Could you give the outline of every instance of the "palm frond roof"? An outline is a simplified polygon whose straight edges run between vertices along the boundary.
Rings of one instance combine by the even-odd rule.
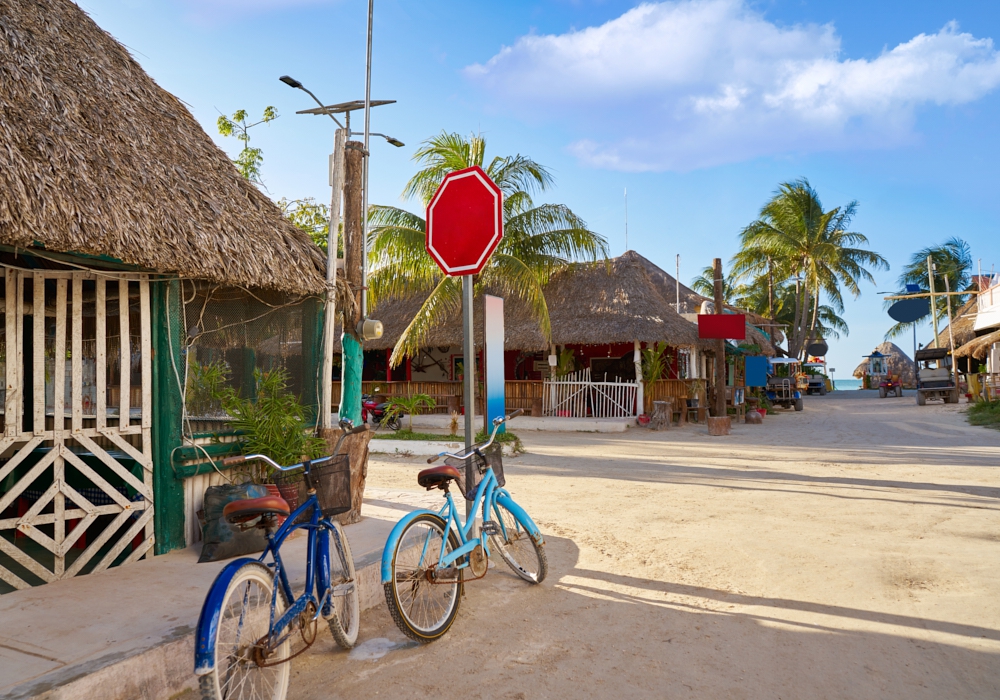
[[[325,257],[304,233],[286,221],[271,200],[242,178],[223,151],[217,147],[177,97],[160,88],[119,43],[70,0],[5,0],[0,7],[0,244],[111,257],[142,268],[223,283],[311,294],[325,289]]]

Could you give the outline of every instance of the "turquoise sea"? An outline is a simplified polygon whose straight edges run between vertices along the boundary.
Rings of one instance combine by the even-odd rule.
[[[834,388],[836,391],[847,390],[857,390],[861,388],[862,382],[861,380],[852,378],[850,379],[838,379],[840,378],[834,380]]]

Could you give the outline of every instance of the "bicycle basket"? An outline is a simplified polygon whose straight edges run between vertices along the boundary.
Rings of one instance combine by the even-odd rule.
[[[352,505],[349,455],[339,455],[331,460],[310,468],[310,480],[316,490],[316,494],[322,516],[331,517],[349,511]],[[299,503],[303,504],[308,496],[304,472],[276,474],[273,478],[275,484],[296,484],[298,491]]]
[[[502,450],[500,444],[495,444],[484,450],[480,450],[483,456],[473,455],[470,459],[472,463],[472,482],[468,483],[465,460],[450,458],[445,458],[445,464],[455,467],[459,472],[461,476],[458,481],[458,487],[465,499],[470,501],[474,500],[477,489],[488,469],[492,468],[499,487],[503,487],[505,483],[502,461]]]

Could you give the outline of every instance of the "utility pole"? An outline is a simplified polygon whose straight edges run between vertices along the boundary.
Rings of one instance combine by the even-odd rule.
[[[345,276],[354,297],[353,309],[343,309],[344,323],[342,341],[342,390],[340,406],[340,416],[361,424],[361,385],[363,362],[363,347],[357,329],[362,319],[362,313],[364,210],[363,199],[364,145],[356,141],[348,141],[345,146],[344,206]]]
[[[327,296],[324,321],[324,340],[320,398],[320,429],[332,429],[332,358],[334,354],[334,340],[336,317],[336,268],[344,174],[344,150],[348,134],[346,129],[340,128],[335,132],[334,149],[330,157],[330,183],[332,190],[331,197],[329,227],[327,241]]]
[[[935,302],[935,293],[934,264],[930,255],[927,256],[927,265],[929,280],[930,310],[931,311],[934,336],[934,348],[939,347],[938,334],[938,323]]]
[[[947,274],[945,274],[944,279],[946,290],[946,294],[947,310],[949,322],[948,331],[949,329],[950,348],[952,355],[954,355],[955,347],[953,327],[950,283]]]
[[[716,390],[715,415],[721,417],[726,416],[726,398],[725,394],[726,376],[725,340],[719,337],[716,341],[716,356],[714,378]],[[722,314],[724,302],[722,263],[721,258],[714,258],[714,301],[716,314]]]

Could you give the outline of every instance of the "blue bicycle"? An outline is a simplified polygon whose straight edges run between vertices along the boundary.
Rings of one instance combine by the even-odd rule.
[[[292,512],[285,499],[275,496],[229,502],[222,512],[227,521],[244,529],[259,527],[265,530],[268,545],[259,559],[241,558],[230,562],[217,576],[202,607],[196,634],[195,667],[203,700],[233,700],[245,698],[284,700],[290,679],[290,659],[306,650],[315,641],[320,616],[328,622],[333,637],[341,647],[349,649],[356,643],[359,624],[359,594],[350,546],[340,524],[330,517],[351,509],[349,457],[337,454],[346,435],[367,430],[367,426],[355,427],[345,419],[340,424],[342,433],[332,456],[283,467],[262,454],[240,456],[224,459],[226,466],[249,460],[263,460],[283,473],[278,483],[298,484],[300,506]],[[279,550],[291,532],[301,529],[308,533],[305,589],[298,597],[294,596]],[[331,557],[331,539],[337,553]]]
[[[427,463],[446,457],[445,465],[423,470],[417,475],[418,484],[429,490],[444,490],[446,502],[440,511],[416,510],[400,520],[390,534],[383,552],[381,576],[387,603],[393,618],[401,631],[418,642],[426,643],[444,636],[456,618],[467,570],[471,575],[470,581],[482,578],[487,572],[492,547],[519,577],[533,584],[541,583],[548,572],[542,534],[532,520],[503,487],[505,483],[500,445],[494,443],[499,426],[523,412],[517,411],[511,415],[493,420],[493,431],[488,442],[476,445],[466,454],[442,453]],[[473,502],[471,514],[482,511],[481,531],[476,535],[476,518],[471,515],[463,525],[449,489],[453,481],[466,499]]]

